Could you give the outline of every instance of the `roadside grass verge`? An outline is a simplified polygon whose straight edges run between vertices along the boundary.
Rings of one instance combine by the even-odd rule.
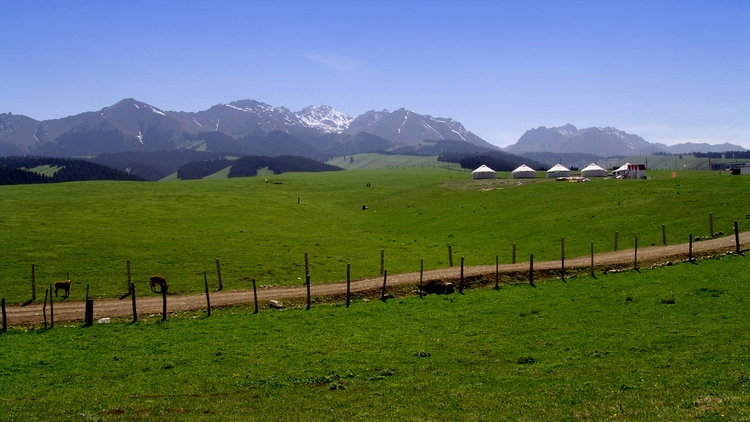
[[[265,310],[256,315],[241,307],[217,309],[209,319],[195,312],[162,323],[153,318],[133,325],[125,323],[31,331],[15,328],[0,336],[0,420],[120,420],[149,419],[194,420],[200,418],[225,420],[746,420],[750,415],[750,334],[748,301],[750,286],[747,257],[733,255],[655,269],[587,277],[582,275],[538,283],[536,289],[524,284],[505,285],[499,290],[484,288],[453,295],[397,298],[387,301],[354,302],[348,310],[340,304],[314,306],[310,309]]]

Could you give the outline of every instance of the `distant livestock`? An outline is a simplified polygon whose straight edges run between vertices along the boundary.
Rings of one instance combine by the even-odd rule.
[[[157,293],[166,293],[168,290],[168,285],[165,277],[161,276],[150,276],[150,287],[152,292]],[[160,286],[160,289],[157,291],[155,286]]]
[[[62,297],[68,298],[70,292],[71,282],[70,280],[67,280],[63,281],[58,281],[54,282],[55,292],[56,298],[58,295],[59,290],[63,290],[64,292],[64,296]]]

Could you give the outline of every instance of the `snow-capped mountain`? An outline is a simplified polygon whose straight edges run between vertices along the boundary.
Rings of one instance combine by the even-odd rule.
[[[294,114],[299,123],[309,128],[313,128],[328,133],[340,133],[349,128],[350,124],[355,118],[344,113],[338,111],[329,106],[323,105],[319,106],[309,106]]]
[[[599,128],[595,127],[579,129],[570,123],[564,126],[547,128],[543,126],[528,130],[519,138],[518,142],[505,148],[508,151],[578,153],[592,154],[604,157],[619,155],[649,155],[654,152],[662,151],[659,147],[644,140],[639,136],[627,133],[612,127]]]
[[[465,142],[479,146],[491,148],[496,148],[466,129],[458,122],[449,118],[437,118],[427,115],[422,115],[403,108],[392,112],[384,111],[369,111],[355,118],[344,132],[352,134],[360,132],[367,132],[381,137],[397,144],[409,144],[426,140],[453,140]]]
[[[87,112],[61,119],[38,121],[28,117],[10,114],[0,114],[0,154],[41,154],[63,156],[85,156],[117,151],[154,151],[159,150],[229,148],[237,152],[258,150],[249,144],[275,142],[283,144],[283,148],[264,148],[270,152],[295,154],[300,150],[311,156],[310,147],[321,156],[388,149],[396,145],[415,144],[427,140],[453,140],[496,149],[452,119],[431,117],[403,109],[392,112],[368,112],[356,118],[324,105],[307,107],[297,112],[249,99],[218,104],[206,110],[195,112],[166,111],[154,106],[132,99],[125,99],[113,105],[94,112]],[[273,132],[283,132],[285,136],[275,135],[268,137]]]

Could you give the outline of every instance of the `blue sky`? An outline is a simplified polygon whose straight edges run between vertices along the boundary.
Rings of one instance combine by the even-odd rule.
[[[750,149],[750,0],[614,1],[353,1],[96,1],[3,1],[0,10],[0,110],[43,120],[98,110],[130,97],[166,110],[197,111],[234,100],[252,99],[297,111],[306,106],[325,104],[353,116],[371,110],[408,108],[418,113],[456,119],[480,137],[499,146],[511,145],[529,128],[570,123],[579,127],[610,126],[640,135],[649,142],[676,143],[682,142],[735,143]]]

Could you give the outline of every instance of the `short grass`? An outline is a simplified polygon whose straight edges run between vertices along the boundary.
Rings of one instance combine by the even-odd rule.
[[[174,317],[163,324],[155,318],[132,325],[123,322],[86,328],[14,329],[0,336],[0,420],[404,420],[583,420],[738,421],[750,419],[750,307],[750,275],[747,257],[733,256],[637,272],[567,278],[567,282],[546,281],[533,288],[525,284],[503,286],[498,292],[492,289],[469,290],[463,295],[404,297],[382,302],[355,301],[349,309],[338,305],[314,305],[312,309],[265,310],[256,315],[239,308],[216,310],[210,318],[197,313]]]
[[[286,174],[263,177],[146,183],[128,182],[89,182],[0,187],[0,295],[12,303],[23,303],[30,298],[31,263],[35,264],[37,285],[46,286],[69,275],[73,283],[71,299],[84,299],[87,284],[93,297],[119,297],[126,289],[126,260],[131,260],[132,277],[139,291],[148,291],[147,280],[151,274],[162,274],[170,281],[170,290],[178,294],[203,291],[203,272],[208,272],[210,284],[216,288],[215,259],[220,257],[225,290],[250,288],[253,277],[260,284],[295,285],[304,281],[304,253],[309,252],[312,283],[344,281],[347,264],[351,264],[353,279],[379,275],[381,249],[385,250],[385,267],[390,274],[417,271],[422,258],[428,270],[448,266],[447,244],[451,244],[456,264],[463,255],[467,265],[492,264],[498,254],[501,263],[511,263],[512,246],[517,243],[517,261],[560,259],[560,238],[565,236],[567,257],[587,255],[593,240],[596,251],[612,251],[615,232],[619,231],[619,248],[632,247],[637,235],[640,247],[661,244],[661,225],[665,223],[668,243],[686,242],[690,233],[701,237],[709,234],[709,213],[713,212],[714,230],[730,234],[733,220],[739,220],[740,230],[750,230],[750,178],[705,172],[686,172],[674,180],[668,172],[649,171],[650,180],[597,180],[587,183],[569,183],[538,179],[520,184],[504,172],[499,180],[471,181],[467,172],[426,167],[379,169],[308,174]],[[40,287],[36,297],[41,301],[45,291]]]

